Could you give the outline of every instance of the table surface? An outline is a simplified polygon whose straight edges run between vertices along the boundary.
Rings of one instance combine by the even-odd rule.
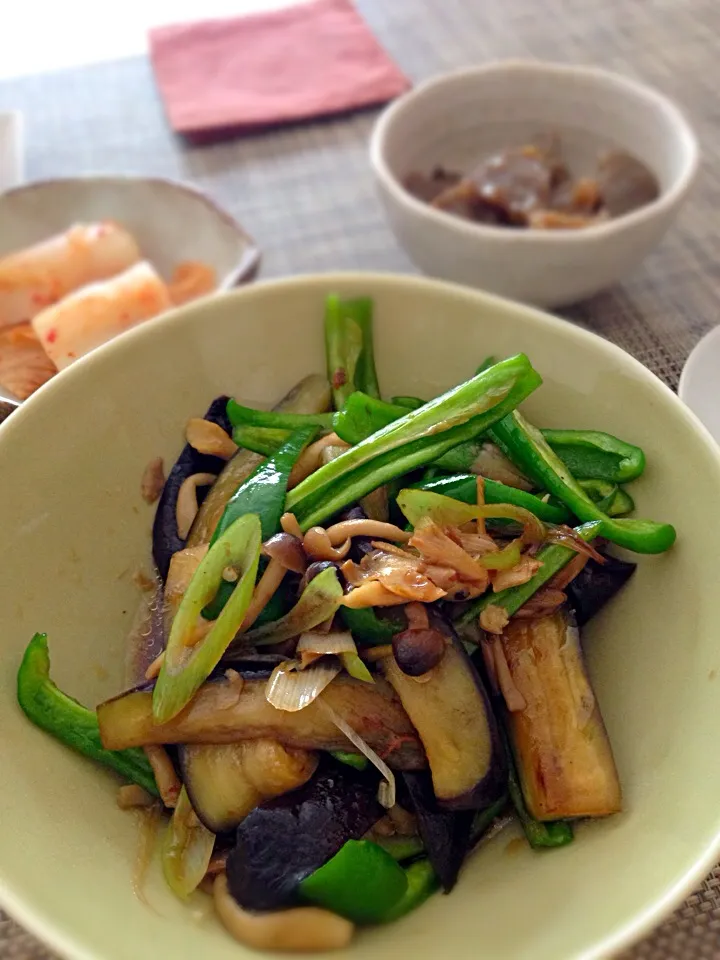
[[[26,176],[31,179],[91,172],[133,172],[189,179],[216,196],[247,228],[264,250],[263,277],[342,268],[410,272],[414,270],[389,233],[373,191],[365,150],[375,111],[273,131],[208,147],[189,147],[168,130],[144,50],[147,25],[279,5],[280,0],[148,0],[134,13],[130,4],[107,7],[92,0],[70,0],[52,7],[43,0],[25,0],[14,9],[11,28],[0,31],[0,109],[21,109],[26,117]],[[502,0],[359,0],[358,6],[387,49],[414,82],[449,68],[517,56],[602,65],[651,82],[680,102],[698,132],[705,160],[698,183],[673,232],[629,282],[564,312],[568,318],[621,345],[674,387],[691,346],[717,321],[720,249],[716,218],[720,205],[720,101],[716,98],[719,0]],[[720,957],[720,868],[658,931],[627,954],[625,960],[678,960]],[[48,959],[47,951],[0,913],[0,960]],[[40,22],[43,38],[33,37]]]

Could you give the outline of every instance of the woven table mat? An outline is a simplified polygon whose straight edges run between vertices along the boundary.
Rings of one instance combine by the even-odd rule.
[[[628,283],[564,312],[569,318],[619,344],[675,388],[686,356],[699,337],[716,323],[720,272],[720,233],[716,227],[720,201],[720,110],[717,96],[719,7],[717,0],[495,0],[362,0],[357,4],[387,49],[415,82],[443,70],[498,58],[522,56],[603,65],[655,84],[683,104],[700,137],[705,161],[697,187],[668,238]],[[264,250],[263,277],[326,270],[365,269],[408,272],[414,269],[392,238],[374,194],[365,148],[375,112],[275,131],[211,147],[189,147],[174,138],[167,128],[147,60],[140,57],[0,84],[0,109],[20,108],[27,124],[27,176],[32,179],[84,173],[139,173],[189,179],[210,192],[244,224]],[[720,867],[662,927],[627,954],[622,960],[683,960],[720,957]],[[0,960],[49,960],[46,950],[0,912]]]

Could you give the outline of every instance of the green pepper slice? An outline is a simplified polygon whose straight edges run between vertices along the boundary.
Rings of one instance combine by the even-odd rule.
[[[637,478],[643,473],[645,466],[645,455],[642,449],[603,432],[560,429],[543,429],[541,433],[547,442],[575,477],[603,480],[618,484],[628,482]]]
[[[343,300],[335,294],[327,296],[324,327],[328,378],[331,382],[336,410],[340,410],[355,390],[360,390],[373,397],[380,396],[374,357],[372,312],[374,307],[370,298]]]
[[[333,426],[338,436],[347,443],[356,444],[407,414],[409,407],[388,403],[356,390],[347,400],[342,409],[334,415]]]
[[[424,858],[416,861],[405,868],[407,887],[405,894],[396,904],[388,909],[379,922],[387,923],[395,921],[406,915],[419,907],[434,893],[440,888],[440,882],[428,859]]]
[[[571,515],[564,505],[558,506],[545,502],[535,495],[484,477],[484,492],[485,502],[489,504],[512,504],[530,511],[544,522],[554,524],[567,523]],[[415,488],[436,492],[469,504],[477,503],[477,474],[457,474],[433,478],[411,485]]]
[[[653,554],[663,552],[672,546],[676,538],[676,531],[671,524],[631,518],[610,518],[596,505],[549,445],[542,433],[515,410],[511,414],[492,426],[490,433],[506,455],[541,488],[546,490],[561,500],[582,522],[601,521],[601,535],[620,546],[636,552]]]
[[[457,444],[482,432],[513,409],[540,384],[541,379],[523,354],[505,361],[397,420],[361,442],[315,472],[288,494],[286,509],[295,513],[304,531],[323,521],[384,483],[430,462]]]
[[[159,794],[151,766],[143,750],[134,748],[112,751],[105,749],[102,745],[96,714],[59,690],[50,678],[50,660],[46,633],[36,633],[26,648],[17,676],[17,697],[19,705],[30,721],[75,751],[114,770],[128,780],[139,785],[156,798]]]
[[[348,840],[335,856],[299,884],[298,893],[301,899],[325,908],[358,924],[370,924],[382,921],[388,912],[402,899],[408,888],[408,883],[405,872],[387,851],[375,843],[365,840]]]

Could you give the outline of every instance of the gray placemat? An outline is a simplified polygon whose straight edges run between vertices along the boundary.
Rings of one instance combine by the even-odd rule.
[[[357,4],[390,53],[414,81],[443,70],[498,58],[522,56],[602,65],[651,82],[683,103],[700,136],[705,160],[699,183],[672,234],[628,284],[567,311],[567,316],[621,345],[675,388],[685,358],[698,338],[717,321],[720,272],[720,233],[715,222],[720,205],[720,109],[717,100],[719,0],[501,0],[363,0]],[[365,149],[375,113],[278,130],[211,147],[190,147],[174,138],[167,128],[146,58],[132,59],[0,84],[0,108],[20,108],[25,113],[28,140],[27,177],[40,178],[91,172],[136,172],[189,179],[213,193],[251,232],[264,250],[263,276],[340,269],[413,270],[387,229],[373,190]],[[689,958],[720,958],[720,869],[653,935],[625,956],[625,960],[685,960]],[[45,950],[0,912],[0,960],[48,960]]]

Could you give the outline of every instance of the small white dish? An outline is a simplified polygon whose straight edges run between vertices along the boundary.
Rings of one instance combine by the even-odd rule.
[[[370,158],[380,195],[395,236],[417,266],[427,274],[481,288],[537,305],[555,307],[584,299],[628,276],[660,241],[677,214],[695,176],[699,153],[695,136],[679,109],[662,94],[633,80],[594,67],[561,65],[532,61],[508,61],[460,70],[428,80],[394,102],[379,118],[371,139]],[[523,143],[545,131],[559,134],[570,169],[582,175],[594,169],[599,151],[621,149],[641,160],[658,177],[661,193],[657,200],[617,219],[579,230],[532,230],[480,225],[435,209],[413,197],[403,186],[403,178],[412,171],[429,171],[437,165],[468,172],[486,154]]]
[[[189,260],[202,261],[215,269],[219,289],[228,289],[254,277],[260,261],[260,251],[252,239],[237,222],[207,195],[191,186],[165,179],[136,176],[85,176],[34,182],[9,190],[0,196],[0,256],[33,244],[66,230],[75,223],[114,220],[123,224],[135,237],[143,254],[167,281],[179,262]]]
[[[700,419],[718,443],[720,443],[720,325],[705,335],[694,348],[687,360],[681,375],[678,391],[680,397]]]
[[[23,120],[22,114],[18,111],[0,112],[0,193],[18,185],[22,182],[24,175],[24,153]]]

